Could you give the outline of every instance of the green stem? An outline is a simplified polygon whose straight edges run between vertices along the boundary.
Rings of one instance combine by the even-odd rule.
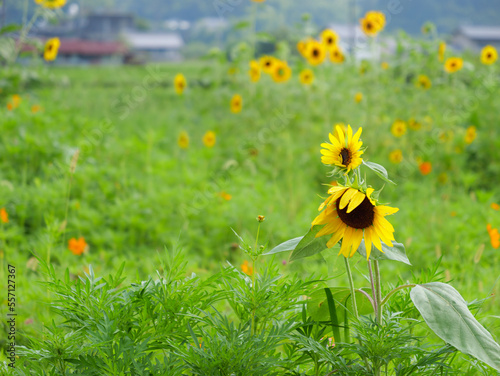
[[[253,302],[252,318],[251,333],[253,336],[256,332],[255,323],[256,308],[255,303],[255,281],[256,269],[256,265],[255,261],[257,260],[258,256],[253,256],[252,259],[252,304]],[[259,222],[257,231],[255,244],[254,248],[254,252],[257,252],[258,241],[260,230],[260,228],[261,222]]]
[[[415,287],[417,285],[415,284],[407,284],[398,287],[394,289],[385,296],[381,302],[382,305],[386,304],[390,297],[398,291],[405,288]]]
[[[377,315],[378,313],[378,303],[376,295],[375,283],[374,279],[373,272],[370,259],[368,262],[369,275],[370,279],[373,298],[373,303],[374,311]]]
[[[377,317],[377,322],[380,326],[382,323],[382,307],[381,300],[382,302],[381,291],[381,287],[380,272],[379,265],[377,260],[374,260],[373,265],[374,265],[375,279],[375,289],[376,293],[375,298],[376,298],[377,314],[376,319]]]
[[[347,275],[348,276],[351,293],[351,297],[352,303],[353,313],[356,319],[359,320],[359,316],[356,303],[355,292],[353,280],[351,271],[348,260],[345,256],[344,258]]]

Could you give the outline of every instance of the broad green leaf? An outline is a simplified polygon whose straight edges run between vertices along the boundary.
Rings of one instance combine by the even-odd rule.
[[[302,237],[298,237],[293,239],[291,239],[280,244],[269,251],[265,253],[262,254],[264,255],[269,255],[283,252],[290,251],[296,248],[296,247],[299,243],[304,237],[303,235]]]
[[[368,162],[363,160],[363,165],[364,165],[370,169],[375,172],[375,174],[385,181],[390,183],[396,185],[396,183],[389,179],[387,171],[383,166],[373,162]]]
[[[458,292],[452,286],[438,282],[433,282],[415,286],[411,291],[410,296],[415,306],[421,314],[425,321],[435,334],[445,341],[464,353],[472,356],[480,360],[489,365],[500,372],[500,346],[494,340],[492,336],[475,318],[469,310],[466,302]]]
[[[246,21],[241,21],[239,22],[233,26],[233,29],[238,30],[238,29],[242,29],[246,28],[250,26],[250,22]]]
[[[405,252],[405,248],[403,244],[392,241],[393,247],[388,247],[385,243],[381,242],[383,252],[379,251],[376,247],[372,246],[371,254],[370,255],[370,259],[375,260],[389,260],[398,261],[406,264],[411,266],[411,264]],[[366,258],[366,249],[364,239],[363,239],[357,251],[364,257]]]
[[[15,24],[10,24],[5,26],[0,29],[0,35],[7,33],[14,32],[21,30],[21,25]]]
[[[320,321],[330,321],[330,313],[324,287],[311,294],[307,303],[308,314],[315,320]],[[345,317],[345,309],[346,307],[348,312],[352,311],[352,304],[350,300],[351,292],[349,287],[329,287],[336,305],[336,310],[338,322],[343,322]],[[360,293],[356,293],[356,301],[358,312],[361,315],[369,314],[373,312],[373,307],[368,299]],[[364,289],[362,289],[370,295],[371,295],[371,289]]]
[[[290,256],[290,261],[312,256],[316,254],[321,252],[327,248],[326,244],[330,237],[327,236],[322,236],[316,239],[315,235],[322,229],[323,225],[314,226],[300,241],[295,248]]]

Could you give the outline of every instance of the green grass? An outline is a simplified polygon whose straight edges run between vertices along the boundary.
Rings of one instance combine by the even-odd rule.
[[[479,315],[499,341],[500,320],[489,317],[498,313],[500,251],[491,247],[485,224],[500,226],[500,213],[490,208],[491,202],[499,202],[498,119],[500,108],[498,67],[481,66],[476,56],[468,56],[465,68],[451,77],[444,73],[430,42],[422,48],[429,50],[429,55],[408,51],[389,60],[390,68],[384,71],[374,63],[363,76],[353,63],[315,67],[316,82],[309,88],[298,83],[298,71],[305,64],[297,59],[290,82],[277,85],[266,75],[256,84],[249,83],[246,59],[232,63],[240,72],[228,76],[229,63],[220,64],[212,60],[146,67],[50,67],[51,81],[19,93],[23,98],[19,108],[12,111],[1,110],[0,161],[1,206],[6,207],[11,220],[2,226],[3,282],[7,263],[17,266],[18,332],[34,334],[53,317],[45,303],[52,298],[38,282],[44,278],[39,269],[28,265],[33,253],[49,260],[58,267],[78,276],[91,263],[98,275],[114,273],[123,260],[128,283],[146,278],[159,268],[158,253],[167,248],[183,248],[189,257],[188,269],[206,276],[227,260],[238,267],[245,257],[234,245],[238,242],[231,228],[248,240],[255,236],[257,215],[266,215],[259,238],[270,247],[307,232],[326,191],[328,167],[321,165],[319,149],[336,122],[362,128],[366,159],[385,165],[396,186],[386,185],[380,198],[401,210],[390,218],[398,241],[404,243],[413,267],[386,262],[382,263],[383,280],[396,285],[397,279],[408,280],[441,261],[440,269],[468,301],[487,298]],[[313,258],[283,265],[283,253],[275,261],[285,273],[340,275],[344,264],[330,251]],[[396,139],[389,131],[394,119],[415,118],[423,127]],[[69,238],[84,236],[90,247],[87,255],[75,256],[66,248]],[[172,86],[173,76],[181,71],[189,82],[184,96],[177,96]],[[415,75],[426,73],[434,84],[428,92],[417,89],[413,83]],[[236,92],[243,96],[243,111],[239,114],[229,113],[229,100]],[[356,283],[365,283],[366,267],[361,257],[355,255]],[[211,150],[203,146],[202,135],[210,129],[217,134],[217,143]],[[469,146],[463,140],[466,128],[473,123],[478,129],[478,138]],[[416,157],[432,162],[433,172],[425,177],[419,171]],[[184,130],[190,135],[190,148],[183,150],[176,145],[179,133]],[[389,163],[390,150],[402,149],[405,161],[398,165]],[[81,149],[75,174],[70,178],[69,161],[77,149]],[[378,190],[385,182],[369,174],[368,182]],[[33,115],[30,110],[32,104],[41,104],[43,111]],[[233,196],[228,202],[218,195],[224,191]],[[354,100],[356,91],[364,94],[359,105]],[[344,274],[332,283],[346,285]],[[143,81],[150,76],[154,86],[146,87]],[[66,218],[65,231],[58,232]],[[444,140],[447,131],[454,136]]]

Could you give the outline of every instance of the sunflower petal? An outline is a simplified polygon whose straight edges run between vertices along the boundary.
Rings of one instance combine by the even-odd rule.
[[[357,189],[349,188],[343,195],[341,199],[340,200],[339,209],[344,209],[350,201],[353,196],[358,192],[359,192]]]
[[[370,227],[364,229],[365,248],[366,250],[367,260],[369,260],[369,257],[371,253],[372,245],[372,231]]]
[[[361,242],[363,238],[363,230],[361,229],[355,229],[353,236],[353,239],[351,247],[350,255],[349,257],[355,256],[354,255],[359,247]]]
[[[346,225],[342,223],[341,226],[339,226],[338,230],[335,232],[327,243],[327,247],[330,248],[331,248],[336,245],[339,241],[344,235],[347,227]]]
[[[359,206],[364,200],[366,196],[365,195],[365,194],[359,191],[357,191],[350,201],[347,211],[347,213],[350,213],[351,212]]]

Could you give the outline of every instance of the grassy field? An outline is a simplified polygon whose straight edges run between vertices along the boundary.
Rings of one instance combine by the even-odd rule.
[[[429,41],[404,50],[387,60],[388,68],[377,62],[330,64],[314,67],[315,81],[310,87],[299,83],[298,74],[307,65],[297,55],[288,58],[293,71],[290,81],[276,85],[266,74],[255,84],[248,79],[248,59],[220,63],[216,58],[199,62],[131,67],[52,67],[41,71],[45,76],[43,85],[27,88],[16,108],[7,111],[11,93],[4,93],[1,121],[0,184],[2,188],[1,206],[7,210],[10,220],[1,227],[2,285],[6,278],[6,265],[16,265],[19,345],[27,345],[24,334],[36,336],[53,316],[46,303],[53,298],[39,282],[45,279],[33,254],[53,264],[60,275],[67,267],[72,275],[83,275],[90,263],[98,276],[114,273],[125,260],[126,284],[146,279],[158,270],[165,249],[183,249],[188,261],[188,271],[207,276],[227,261],[238,267],[246,260],[232,229],[252,243],[257,227],[256,216],[266,215],[258,236],[270,248],[286,240],[306,233],[326,192],[328,168],[320,163],[320,146],[337,123],[349,124],[355,129],[363,126],[364,159],[383,164],[397,185],[386,184],[380,198],[401,210],[391,218],[397,241],[404,243],[412,266],[382,262],[385,282],[394,285],[437,265],[444,281],[450,281],[467,301],[487,298],[478,316],[496,338],[500,339],[499,302],[500,251],[492,247],[486,226],[500,227],[500,212],[490,205],[500,202],[499,121],[500,103],[498,66],[482,66],[477,56],[465,56],[464,69],[451,75],[445,72],[437,56],[437,41]],[[347,281],[336,252],[326,251],[303,262],[287,262],[288,254],[279,254],[273,261],[284,274],[336,276],[331,285],[344,285]],[[82,256],[74,255],[68,248],[68,239],[84,237],[89,247]],[[189,85],[182,96],[177,95],[172,84],[175,73],[183,73]],[[362,257],[354,257],[356,283],[364,282],[365,268]],[[230,100],[236,92],[243,97],[243,109],[238,115],[230,112]],[[427,74],[433,85],[428,91],[415,86],[419,74]],[[396,120],[405,121],[406,132],[398,138],[390,130]],[[209,149],[201,140],[208,130],[216,133],[216,144]],[[470,143],[466,142],[466,130],[473,124],[477,129],[477,137]],[[189,135],[189,147],[181,148],[177,141],[183,130]],[[400,149],[403,161],[391,162],[390,152]],[[385,183],[370,174],[367,178],[378,189]],[[432,172],[423,175],[420,163],[431,162]],[[71,159],[80,150],[74,173],[70,171]],[[41,110],[33,114],[32,105],[41,105]],[[1,336],[2,350],[6,350],[6,340]],[[360,102],[354,100],[357,93],[363,94]]]

